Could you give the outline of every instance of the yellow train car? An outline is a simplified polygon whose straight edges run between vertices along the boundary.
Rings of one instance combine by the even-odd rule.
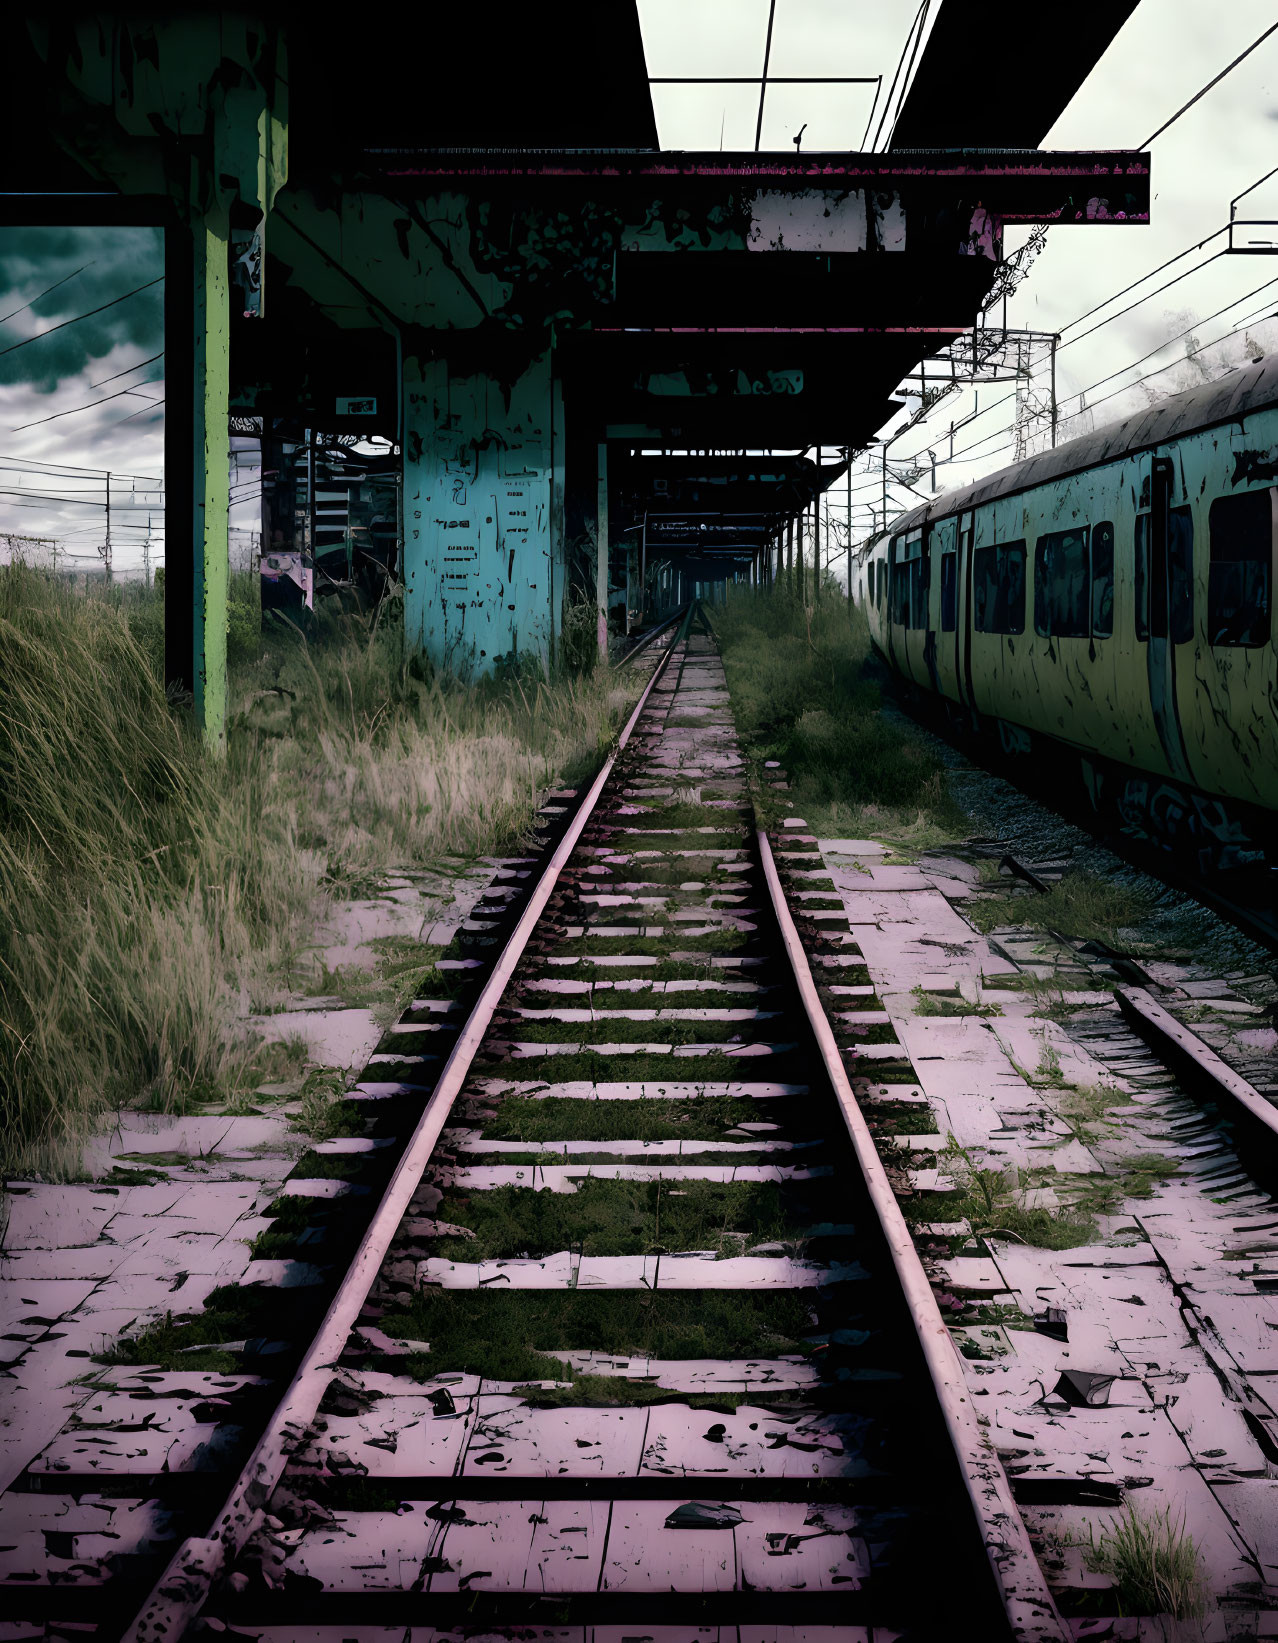
[[[1203,868],[1278,862],[1278,626],[1272,614],[1278,567],[1278,360],[1273,358],[1166,400],[1127,420],[1035,456],[913,510],[863,547],[853,571],[875,643],[892,669],[959,721],[997,736],[1007,754],[1067,750],[1094,806],[1115,811],[1128,829],[1196,854]]]

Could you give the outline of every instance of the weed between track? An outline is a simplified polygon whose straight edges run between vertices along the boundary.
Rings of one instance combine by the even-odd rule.
[[[717,1140],[743,1122],[767,1121],[767,1105],[746,1097],[709,1096],[684,1102],[653,1097],[630,1100],[586,1100],[562,1097],[539,1099],[512,1096],[502,1098],[494,1116],[476,1119],[482,1139],[524,1141]]]
[[[406,1308],[386,1314],[378,1325],[393,1337],[430,1342],[430,1353],[392,1360],[423,1381],[445,1372],[473,1373],[500,1380],[569,1380],[573,1377],[560,1353],[594,1350],[619,1359],[764,1358],[804,1352],[803,1338],[815,1328],[810,1300],[801,1292],[756,1293],[740,1291],[664,1292],[530,1291],[435,1291],[416,1295]]]
[[[771,1023],[659,1020],[637,1021],[603,1013],[606,1018],[593,1022],[510,1019],[498,1020],[494,1025],[495,1036],[512,1038],[524,1043],[584,1043],[605,1040],[611,1043],[665,1043],[681,1045],[742,1040],[744,1033],[757,1026],[761,1032],[773,1026],[781,1033],[785,1023],[779,1020]]]
[[[476,1062],[473,1070],[476,1076],[502,1078],[535,1076],[560,1082],[583,1081],[594,1084],[620,1081],[661,1085],[692,1082],[705,1083],[754,1080],[784,1076],[777,1068],[789,1060],[791,1052],[783,1050],[777,1055],[761,1057],[756,1055],[735,1058],[715,1050],[702,1055],[680,1056],[640,1052],[615,1057],[587,1051],[549,1056],[517,1057],[498,1061]]]
[[[564,1250],[601,1257],[646,1255],[663,1251],[712,1250],[720,1258],[745,1254],[756,1244],[801,1243],[812,1220],[831,1219],[834,1206],[823,1202],[822,1215],[809,1216],[810,1195],[804,1194],[802,1203],[773,1182],[719,1183],[695,1180],[642,1182],[586,1178],[568,1195],[521,1187],[500,1187],[465,1195],[447,1193],[434,1214],[440,1221],[470,1229],[473,1237],[443,1237],[429,1241],[430,1254],[465,1262],[526,1256],[537,1259]],[[796,1218],[786,1204],[805,1212]]]

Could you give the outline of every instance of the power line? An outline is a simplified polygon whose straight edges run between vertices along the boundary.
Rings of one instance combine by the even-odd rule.
[[[91,389],[96,388],[131,372],[141,368],[163,357],[164,351],[162,350],[156,355],[151,357],[96,383],[88,384]]]
[[[61,472],[80,474],[105,474],[108,470],[49,462],[43,459],[0,456],[0,467],[16,467],[22,469],[48,468]],[[143,480],[157,484],[162,483],[162,478],[155,476],[145,476],[134,474],[121,474],[120,477]],[[110,470],[114,475],[118,470]]]
[[[29,423],[11,428],[11,432],[24,431],[32,427],[46,424],[50,421],[81,412],[116,398],[138,393],[138,388],[122,390],[94,401]],[[151,379],[151,381],[161,381],[164,379]],[[138,386],[147,386],[147,382]]]
[[[163,282],[164,276],[162,275],[94,309],[73,317],[8,347],[0,350],[0,358],[54,332],[97,314],[143,291]]]
[[[1157,267],[1144,274],[1130,284],[1060,328],[1062,335],[1114,301],[1125,295],[1147,279],[1154,277],[1182,257],[1202,248],[1213,239],[1228,232],[1228,225],[1223,225],[1204,239],[1186,248]],[[1208,265],[1204,262],[1180,277],[1187,277],[1199,267]],[[1148,293],[1149,297],[1158,293]]]
[[[1131,362],[1108,376],[1101,379],[1080,391],[1082,393],[1090,392],[1091,388],[1102,385],[1106,382],[1110,381],[1115,376],[1120,374],[1124,371],[1129,370],[1142,363],[1153,356],[1164,348],[1190,334],[1194,329],[1196,325],[1210,323],[1212,319],[1216,318],[1238,303],[1245,302],[1276,281],[1268,281],[1251,291],[1242,295],[1237,298],[1232,300],[1214,314],[1204,319],[1200,319],[1196,321],[1184,331],[1168,339],[1140,358]],[[1062,344],[1058,350],[1060,352],[1074,343],[1082,340],[1114,319],[1119,318],[1128,313],[1145,301],[1149,299],[1183,279],[1207,266],[1225,253],[1221,252],[1213,255],[1191,269],[1186,271],[1154,292],[1148,293],[1131,305],[1115,314],[1109,316],[1096,326],[1092,327],[1086,332],[1077,337],[1072,338],[1067,342]],[[970,418],[966,419],[969,422],[976,419],[978,417],[987,415],[1004,407],[1007,403],[1010,396],[1005,395],[997,399],[982,410],[975,411]],[[1142,279],[1151,277],[1151,274],[1155,274],[1171,264],[1169,263],[1161,264],[1161,268],[1153,270],[1150,274],[1141,277]],[[1193,246],[1178,254],[1178,256],[1184,256],[1190,250],[1201,248],[1201,244],[1208,243],[1204,241],[1197,246]],[[964,448],[966,450],[976,449],[981,444],[985,443],[984,438],[974,444]],[[1086,313],[1077,320],[1069,323],[1072,325],[1079,323],[1083,319],[1089,317]],[[1217,234],[1225,231],[1224,228],[1216,231]],[[1120,296],[1126,292],[1120,292],[1115,295]],[[1178,257],[1170,259],[1170,261],[1178,260]],[[1132,284],[1138,284],[1142,282],[1138,280]],[[1102,303],[1096,307],[1102,307],[1106,305]],[[1115,300],[1114,297],[1106,300],[1109,301]],[[1212,235],[1208,239],[1216,237],[1216,235]],[[1089,312],[1097,312],[1095,308]],[[1062,329],[1069,329],[1068,325]],[[1126,290],[1134,288],[1130,286]],[[1076,397],[1071,394],[1070,398]],[[920,449],[926,449],[921,446]]]
[[[120,425],[124,422],[132,419],[136,416],[141,415],[148,409],[153,409],[165,403],[164,396],[159,399],[152,401],[150,405],[139,409],[125,418],[117,419],[117,423],[109,424],[109,426],[115,426]]]
[[[1096,331],[1161,293],[1180,281],[1214,262],[1228,253],[1223,250],[1215,253],[1199,264],[1177,276],[1152,292],[1147,293],[1126,308],[1106,317],[1088,330],[1060,344],[1058,353],[1091,335]]]
[[[90,263],[82,266],[71,274],[64,277],[15,310],[0,319],[0,324],[6,323],[18,314],[31,307],[50,293],[77,276],[97,260],[92,258]]]
[[[1148,138],[1140,146],[1141,150],[1149,148],[1154,140],[1164,132],[1257,48],[1267,38],[1278,30],[1278,23],[1274,23],[1224,69],[1205,85]]]
[[[1091,410],[1124,393],[1132,391],[1154,377],[1174,368],[1182,363],[1182,359],[1176,359],[1143,375],[1130,383],[1124,384],[1087,406],[1080,406],[1078,415],[1085,409]],[[1262,318],[1278,318],[1278,313],[1266,315],[1262,310],[1248,316],[1232,329],[1218,338],[1187,351],[1183,358],[1188,359],[1228,341]],[[1000,437],[1002,430],[997,430],[992,434],[987,436],[966,447],[962,447],[950,457],[938,459],[948,464],[988,443],[992,439]],[[1015,441],[1004,439],[1004,443],[985,453],[986,457],[997,455],[1000,451],[1014,448]],[[1077,395],[1070,395],[1070,399],[1083,397],[1109,378],[1103,378],[1079,391]],[[1134,361],[1133,365],[1144,362]],[[1131,365],[1123,369],[1132,369]],[[1144,358],[1153,357],[1148,355]]]

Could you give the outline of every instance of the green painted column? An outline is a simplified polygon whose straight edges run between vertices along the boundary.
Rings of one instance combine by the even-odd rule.
[[[221,755],[226,747],[229,548],[228,527],[229,483],[229,213],[217,204],[195,216],[192,224],[194,291],[193,338],[194,368],[193,490],[194,610],[194,707],[207,747]],[[173,338],[170,346],[181,346],[182,339]]]

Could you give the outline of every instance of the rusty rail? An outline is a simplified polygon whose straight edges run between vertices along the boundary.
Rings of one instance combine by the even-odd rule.
[[[1068,1643],[1072,1635],[1052,1598],[1000,1461],[973,1408],[960,1355],[944,1320],[868,1128],[858,1105],[791,914],[766,834],[760,829],[757,842],[773,909],[816,1045],[833,1088],[868,1191],[877,1214],[976,1517],[1013,1638],[1019,1643]]]
[[[262,1514],[293,1453],[314,1421],[334,1368],[363,1307],[507,985],[612,772],[690,622],[691,604],[676,638],[659,662],[608,756],[538,880],[447,1061],[432,1094],[326,1314],[262,1436],[237,1477],[208,1537],[188,1537],[175,1553],[123,1637],[123,1643],[177,1643],[206,1600],[214,1582],[259,1527]]]
[[[615,665],[617,669],[623,668],[639,655],[644,653],[650,645],[671,627],[681,623],[690,612],[691,604],[682,607],[671,616],[656,624],[640,637],[636,644],[620,658]]]
[[[1199,1036],[1159,1005],[1147,990],[1137,985],[1117,988],[1116,995],[1123,1016],[1171,1071],[1209,1097],[1250,1143],[1244,1166],[1270,1190],[1278,1190],[1278,1109],[1257,1089],[1219,1057]]]

